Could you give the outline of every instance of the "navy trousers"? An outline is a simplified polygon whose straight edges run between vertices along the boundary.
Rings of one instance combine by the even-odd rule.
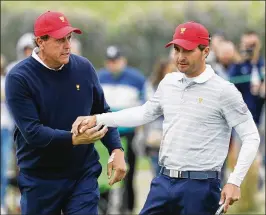
[[[98,214],[98,203],[100,196],[97,180],[102,170],[100,163],[96,163],[85,171],[78,177],[55,179],[50,179],[37,177],[20,172],[18,178],[18,184],[21,194],[21,214],[40,215],[45,214],[60,215],[62,211],[64,214],[93,215]]]
[[[220,179],[206,179],[202,180],[188,179],[184,179],[170,178],[169,176],[161,175],[154,178],[151,183],[150,191],[144,206],[140,213],[142,215],[156,215],[160,214],[175,215],[214,215],[219,206],[220,195],[221,191],[220,186]]]

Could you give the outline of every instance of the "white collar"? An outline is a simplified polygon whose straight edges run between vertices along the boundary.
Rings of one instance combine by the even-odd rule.
[[[35,47],[32,52],[32,57],[40,63],[47,68],[51,70],[57,71],[62,69],[64,65],[64,64],[58,69],[57,70],[49,67],[41,60],[37,54],[38,54],[39,50],[39,48],[37,47]]]
[[[215,73],[211,66],[207,64],[206,63],[206,68],[204,72],[202,72],[199,76],[195,77],[194,77],[192,81],[198,83],[203,83],[209,80]],[[185,78],[185,74],[181,73],[182,74],[178,75],[178,80],[181,80]]]

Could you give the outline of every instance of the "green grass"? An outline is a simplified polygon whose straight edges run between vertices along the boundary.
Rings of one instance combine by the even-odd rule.
[[[100,186],[100,191],[103,192],[111,188],[108,184],[107,169],[107,165],[109,157],[108,151],[107,150],[105,146],[99,141],[98,140],[95,144],[95,147],[99,154],[100,158],[100,162],[102,166],[102,172],[100,176],[98,181]],[[137,171],[140,170],[148,170],[150,169],[150,165],[149,161],[147,157],[138,157],[136,166]],[[122,145],[125,150],[125,154],[127,150],[127,146],[126,139],[122,137],[121,140]],[[114,185],[113,188],[116,188],[122,186],[122,183],[124,182],[119,182]]]

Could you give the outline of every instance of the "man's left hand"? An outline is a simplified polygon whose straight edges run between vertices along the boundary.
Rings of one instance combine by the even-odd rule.
[[[107,167],[107,174],[109,179],[109,185],[111,185],[111,186],[115,183],[121,181],[126,175],[127,167],[126,169],[126,164],[124,156],[124,152],[119,149],[114,149],[109,159]],[[112,178],[113,169],[114,171],[113,177]]]
[[[221,196],[219,204],[221,205],[221,204],[225,203],[224,210],[225,214],[228,210],[230,204],[231,206],[234,202],[239,200],[241,195],[240,189],[241,188],[233,184],[229,184],[229,183],[225,185],[221,193]]]
[[[260,40],[258,36],[254,36],[253,41],[255,42],[253,42],[255,46],[253,51],[253,55],[251,61],[252,64],[255,65],[257,64],[260,56],[261,44]]]

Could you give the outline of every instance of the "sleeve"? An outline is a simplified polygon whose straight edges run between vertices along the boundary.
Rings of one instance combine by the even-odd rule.
[[[8,109],[15,122],[16,125],[24,138],[28,144],[34,147],[45,147],[51,144],[67,144],[72,147],[72,135],[70,131],[61,130],[57,129],[53,129],[42,124],[39,118],[37,105],[33,101],[30,91],[25,81],[22,80],[20,76],[8,74],[6,78],[5,88],[6,96],[6,101]]]
[[[108,126],[113,127],[117,127],[121,126],[126,127],[136,127],[150,122],[153,121],[163,114],[163,110],[161,106],[160,101],[162,93],[163,86],[163,82],[161,82],[158,88],[153,97],[146,102],[146,103],[141,106],[134,107],[111,113],[107,113],[98,115],[96,115],[97,121],[97,123],[102,123]]]
[[[233,127],[249,119],[252,119],[252,116],[246,104],[243,99],[242,95],[241,94],[234,85],[235,84],[228,83],[224,88],[221,93],[220,100],[221,111],[223,116],[226,120],[229,126]]]
[[[110,108],[105,99],[103,90],[100,84],[99,79],[93,66],[91,64],[91,69],[93,72],[93,80],[94,84],[93,91],[93,99],[94,97],[92,110],[91,115],[99,114],[103,113],[110,112]],[[102,142],[108,150],[110,155],[114,149],[120,148],[122,147],[119,133],[117,129],[118,128],[108,128],[108,132],[106,134],[101,140]]]
[[[230,174],[227,183],[236,184],[234,185],[240,186],[250,167],[256,156],[259,146],[260,141],[260,137],[256,126],[254,120],[250,119],[246,121],[241,123],[234,127],[235,130],[239,136],[242,142],[242,146],[240,150],[236,165],[233,172]]]

